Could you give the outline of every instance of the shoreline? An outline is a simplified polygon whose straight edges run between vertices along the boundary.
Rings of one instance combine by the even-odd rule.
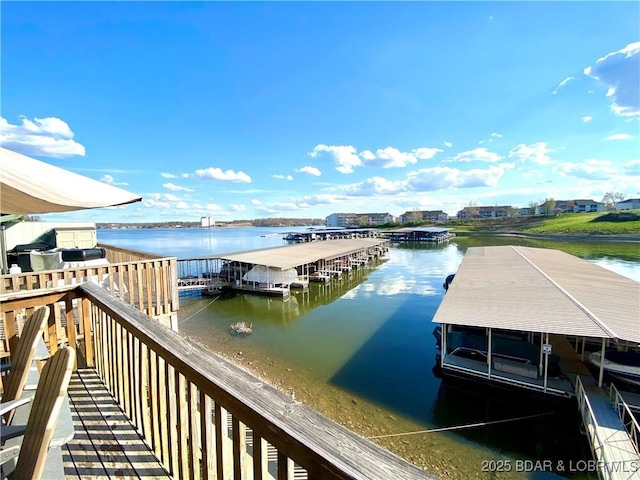
[[[455,480],[481,480],[487,477],[482,470],[483,461],[495,457],[495,452],[450,433],[427,433],[405,436],[401,433],[424,431],[424,425],[393,412],[383,411],[383,408],[355,394],[330,385],[326,385],[309,378],[314,376],[312,372],[294,367],[254,349],[239,349],[237,344],[226,339],[216,339],[212,343],[196,335],[187,335],[188,339],[224,359],[249,372],[270,385],[309,407],[331,420],[368,439],[427,472],[440,478]],[[526,480],[527,474],[520,472],[499,472],[494,478],[500,480]],[[463,449],[465,456],[452,458],[446,452],[458,452]],[[382,438],[370,438],[391,433],[401,435]],[[513,461],[511,457],[499,455],[498,459]]]
[[[490,231],[473,231],[455,232],[456,236],[462,237],[483,236],[498,236],[507,237],[511,236],[521,238],[527,238],[549,240],[585,242],[613,242],[636,243],[640,243],[640,235],[602,235],[584,234],[580,235],[558,234],[543,234],[515,231],[506,231],[502,232]]]

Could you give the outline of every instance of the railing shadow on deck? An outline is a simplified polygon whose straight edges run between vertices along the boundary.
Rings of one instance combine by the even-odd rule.
[[[291,479],[303,469],[309,479],[327,478],[348,479],[416,479],[435,478],[401,458],[324,417],[244,370],[179,335],[97,285],[85,283],[78,285],[16,292],[0,295],[0,309],[5,327],[22,315],[22,311],[63,302],[70,313],[65,331],[54,322],[47,326],[50,350],[55,351],[60,343],[76,345],[81,361],[94,368],[106,387],[160,462],[174,478]]]

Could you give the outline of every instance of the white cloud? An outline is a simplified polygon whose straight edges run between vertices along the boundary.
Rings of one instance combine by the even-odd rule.
[[[172,191],[179,191],[192,192],[195,190],[185,187],[179,186],[169,182],[162,185],[165,188]]]
[[[491,135],[489,136],[497,138],[502,138],[503,136],[502,134],[498,133],[491,133]]]
[[[378,166],[384,168],[399,168],[404,167],[409,164],[414,164],[417,162],[417,158],[411,154],[402,152],[395,148],[391,147],[376,150],[375,154],[369,151],[363,152],[362,154],[364,161],[367,165]]]
[[[314,158],[323,152],[328,153],[332,158],[337,166],[336,170],[342,173],[353,173],[355,167],[368,166],[386,168],[401,168],[411,164],[415,164],[420,160],[427,160],[432,158],[438,153],[443,151],[439,148],[421,147],[413,149],[408,152],[403,152],[396,148],[392,147],[387,147],[382,149],[378,149],[374,152],[370,150],[365,150],[359,153],[355,147],[351,146],[329,146],[322,144],[315,147],[308,155]]]
[[[443,150],[436,148],[425,147],[422,147],[411,150],[411,154],[413,154],[417,159],[422,160],[427,160],[432,158],[438,153],[444,152]]]
[[[346,191],[349,195],[358,196],[384,195],[395,194],[407,191],[408,188],[406,180],[397,181],[393,181],[377,176],[366,179],[367,180],[363,181],[346,187]]]
[[[336,170],[344,174],[353,173],[355,167],[362,166],[362,161],[356,152],[356,148],[352,146],[328,146],[323,144],[319,144],[314,147],[312,151],[307,154],[314,159],[322,152],[328,153],[332,158],[335,164],[337,165]]]
[[[443,143],[445,147],[451,148],[453,146],[452,142],[444,141]]]
[[[616,169],[612,167],[610,162],[596,159],[587,159],[581,163],[565,162],[559,163],[553,170],[561,175],[574,177],[589,180],[607,180],[618,173]]]
[[[297,211],[301,208],[294,202],[284,202],[282,203],[277,203],[267,207],[266,206],[256,209],[256,212],[262,215],[269,215],[280,214],[284,212],[290,212]]]
[[[29,119],[21,115],[22,123],[19,125],[12,125],[4,118],[0,116],[0,144],[6,148],[23,154],[56,158],[85,155],[85,147],[72,139],[74,135],[67,123],[60,119],[53,117]]]
[[[106,174],[100,178],[100,181],[113,185],[125,186],[129,184],[126,182],[116,182],[113,176],[108,174]]]
[[[590,116],[586,116],[582,117],[582,119],[583,123],[587,123],[591,121],[592,119],[592,117]]]
[[[384,168],[401,168],[411,164],[415,164],[420,160],[427,160],[432,158],[438,153],[444,151],[437,148],[422,147],[413,149],[409,152],[403,152],[393,147],[387,147],[383,149],[377,149],[375,153],[368,150],[363,151],[360,155],[363,160],[365,165],[372,166],[376,166]]]
[[[492,162],[496,162],[504,158],[497,153],[489,151],[486,147],[480,147],[475,149],[463,152],[462,152],[447,160],[451,162],[468,162],[475,161]]]
[[[260,205],[263,203],[258,199],[252,199],[251,202],[252,205]]]
[[[297,203],[301,206],[319,206],[323,205],[344,203],[350,198],[344,195],[326,194],[315,194],[317,195],[305,196]]]
[[[436,167],[413,172],[407,177],[407,181],[412,191],[429,191],[454,188],[495,187],[498,183],[499,179],[504,175],[505,167],[492,165],[485,169],[462,170],[445,167]]]
[[[612,99],[611,109],[616,114],[622,116],[633,116],[640,115],[640,42],[634,42],[619,50],[608,54],[597,60],[595,66],[584,68],[584,74],[599,81],[607,87],[607,97]]]
[[[153,194],[145,196],[143,199],[143,204],[148,207],[155,207],[164,209],[168,209],[172,207],[177,207],[177,205],[180,201],[180,199],[174,195],[168,194],[153,193]]]
[[[624,140],[631,139],[631,135],[627,134],[613,134],[609,136],[604,140]]]
[[[355,196],[388,195],[396,195],[402,193],[426,192],[454,188],[495,187],[505,171],[505,167],[493,165],[485,169],[462,170],[448,167],[439,167],[427,168],[416,171],[410,172],[404,180],[394,181],[379,177],[371,177],[362,182],[345,187],[347,194]]]
[[[238,182],[251,183],[251,179],[248,175],[241,171],[237,172],[230,170],[222,171],[222,169],[215,167],[208,167],[210,168],[196,170],[193,177],[203,180],[214,180]]]
[[[318,168],[310,166],[304,166],[296,170],[296,172],[309,174],[310,175],[317,176],[321,176],[321,172]]]
[[[292,181],[294,176],[288,175],[275,174],[270,176],[273,178],[278,179],[284,179],[290,181]]]
[[[556,150],[547,148],[547,144],[544,142],[537,142],[530,145],[520,144],[510,150],[508,157],[523,162],[533,162],[542,165],[548,165],[552,160],[547,154]]]
[[[179,176],[174,174],[162,172],[160,175],[165,178],[169,178],[173,179],[175,178],[179,178]]]
[[[552,93],[554,95],[556,95],[560,89],[567,85],[570,81],[575,80],[575,77],[571,76],[570,76],[561,81],[556,88]]]
[[[640,159],[636,159],[638,160],[632,160],[628,162],[626,162],[623,166],[625,175],[632,176],[640,176]]]
[[[245,205],[237,204],[232,204],[228,206],[231,211],[238,212],[245,211],[246,209]]]

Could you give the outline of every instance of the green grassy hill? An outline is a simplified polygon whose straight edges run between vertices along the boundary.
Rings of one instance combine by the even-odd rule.
[[[450,222],[450,226],[457,232],[495,233],[516,232],[539,234],[578,235],[619,235],[640,236],[640,211],[624,211],[626,212],[562,214],[556,217],[519,217],[499,219],[482,219]]]

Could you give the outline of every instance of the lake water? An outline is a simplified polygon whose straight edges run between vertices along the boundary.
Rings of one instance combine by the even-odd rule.
[[[577,243],[498,237],[457,237],[446,245],[400,245],[391,247],[388,259],[326,285],[312,284],[308,292],[293,294],[288,300],[251,295],[234,295],[216,298],[193,296],[180,297],[179,331],[263,376],[325,414],[365,436],[378,436],[477,424],[485,425],[446,431],[387,437],[375,441],[439,476],[455,478],[598,478],[594,473],[578,468],[557,472],[557,465],[574,465],[591,458],[585,438],[578,432],[578,413],[564,407],[483,390],[464,383],[442,382],[435,369],[436,350],[431,320],[443,297],[442,283],[447,274],[455,272],[468,246],[510,244],[561,249],[640,282],[640,248],[637,243]],[[98,242],[182,258],[285,245],[283,234],[293,229],[271,228],[216,228],[198,229],[98,230]],[[254,334],[241,338],[230,335],[229,326],[239,321],[251,322]],[[531,472],[514,471],[520,460],[548,460],[554,471],[543,465]],[[509,472],[483,471],[490,460],[508,461]]]

